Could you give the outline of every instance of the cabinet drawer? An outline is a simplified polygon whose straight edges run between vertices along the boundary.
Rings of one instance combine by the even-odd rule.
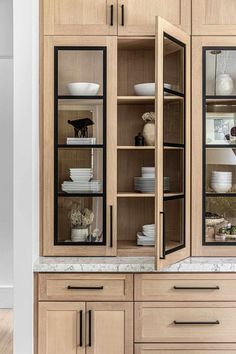
[[[236,276],[229,274],[180,274],[182,275],[174,274],[137,274],[135,277],[135,300],[138,301],[236,301]]]
[[[173,303],[163,302],[140,302],[135,304],[135,342],[174,342],[178,343],[183,342],[209,343],[226,342],[236,343],[236,303],[199,303],[195,302],[186,304],[186,302]]]
[[[180,344],[173,344],[135,344],[135,354],[235,354],[236,350],[236,344],[219,344],[221,343],[215,344],[186,344],[188,343]]]
[[[39,301],[51,300],[54,301],[78,301],[82,300],[91,301],[133,301],[133,274],[57,274],[39,274]]]

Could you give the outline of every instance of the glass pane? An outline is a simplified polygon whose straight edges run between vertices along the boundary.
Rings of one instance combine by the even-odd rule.
[[[185,124],[184,119],[184,100],[177,100],[164,105],[164,118],[163,122],[164,126],[164,144],[184,144],[185,137],[184,136],[184,128]]]
[[[219,149],[213,148],[215,149],[207,149],[206,154],[206,192],[219,193],[225,193],[236,192],[236,154],[235,156],[236,151],[229,148],[221,148],[223,149],[217,148]]]
[[[83,50],[81,46],[76,49],[74,50],[58,50],[58,95],[70,95],[81,96],[85,95],[88,96],[103,95],[103,50]]]
[[[104,241],[103,218],[103,198],[79,197],[58,197],[58,212],[57,216],[58,220],[58,237],[57,241],[58,243],[62,242],[67,244],[76,243],[101,243]]]
[[[211,50],[207,50],[206,53],[206,95],[215,96],[228,96],[236,94],[236,88],[234,84],[236,77],[236,69],[235,65],[236,57],[236,49],[229,49],[225,50],[218,48],[212,48]]]
[[[182,149],[165,149],[164,152],[164,191],[165,193],[169,192],[174,193],[183,193],[184,191],[184,150]]]
[[[164,37],[164,63],[163,61],[164,69],[164,88],[173,90],[177,92],[184,93],[184,58],[185,46],[180,44],[181,43],[166,35]]]
[[[224,197],[207,197],[205,207],[206,211],[205,218],[205,238],[206,242],[236,242],[236,197]]]
[[[185,221],[185,215],[184,206],[185,202],[183,197],[182,199],[176,199],[164,200],[165,227],[164,234],[165,232],[165,249],[167,253],[176,248],[183,246],[184,242],[185,224],[184,219]]]
[[[58,190],[68,193],[97,193],[102,192],[103,168],[103,149],[95,149],[89,148],[80,149],[76,149],[61,149],[58,153]]]
[[[58,107],[58,144],[78,145],[82,145],[103,144],[103,104],[102,100],[60,100]]]

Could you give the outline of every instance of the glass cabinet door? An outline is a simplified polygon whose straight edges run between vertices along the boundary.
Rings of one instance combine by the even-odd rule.
[[[157,86],[156,99],[157,123],[157,149],[156,153],[157,179],[157,206],[156,210],[157,238],[157,267],[159,268],[172,262],[188,256],[190,251],[189,246],[190,229],[189,212],[190,205],[189,192],[190,165],[189,156],[190,152],[189,139],[189,125],[190,121],[189,100],[189,81],[190,77],[189,66],[189,36],[179,29],[159,17],[157,20],[157,32],[156,43],[157,53],[156,57],[157,63],[157,75],[156,80]]]
[[[203,47],[203,245],[219,246],[222,245],[236,245],[236,80],[236,47],[213,47]]]

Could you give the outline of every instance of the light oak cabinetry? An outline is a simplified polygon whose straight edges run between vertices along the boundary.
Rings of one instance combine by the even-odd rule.
[[[192,354],[235,354],[235,346],[232,344],[225,344],[221,345],[220,343],[214,344],[196,344],[198,343],[190,344],[186,343],[180,344],[168,344],[135,344],[135,354]]]
[[[95,0],[42,0],[42,26],[44,35],[105,35],[146,36],[155,35],[155,16],[161,16],[173,24],[178,26],[190,34],[191,30],[191,0],[148,0],[148,5],[145,0]]]
[[[192,0],[192,35],[236,35],[236,4],[235,0]]]

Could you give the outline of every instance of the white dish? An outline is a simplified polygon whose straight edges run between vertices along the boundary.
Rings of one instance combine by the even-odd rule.
[[[155,83],[140,83],[142,84],[138,84],[134,85],[134,90],[136,95],[141,96],[154,96],[155,94]]]
[[[225,193],[229,191],[232,188],[232,184],[230,183],[224,184],[216,183],[212,183],[211,186],[214,191],[218,193]]]
[[[68,89],[71,95],[82,96],[92,96],[97,95],[98,91],[99,91],[100,85],[96,83],[80,82],[75,82],[73,83],[69,83],[68,85]]]

